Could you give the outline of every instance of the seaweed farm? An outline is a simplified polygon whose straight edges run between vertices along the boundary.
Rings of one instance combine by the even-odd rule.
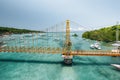
[[[20,53],[12,52],[0,52],[0,80],[22,80],[20,79],[29,80],[27,79],[32,80],[114,80],[112,79],[116,80],[120,79],[119,73],[120,71],[114,67],[109,64],[118,63],[120,63],[120,58],[118,57],[108,57],[102,56],[104,57],[94,56],[74,56],[72,65],[66,65],[63,63],[63,59],[61,54],[47,54],[43,53],[39,54],[35,53],[19,52]],[[5,45],[9,45],[10,46],[14,45],[19,46],[45,46],[45,47],[49,45],[50,46],[54,48],[54,47],[58,47],[62,48],[63,46],[63,41],[62,40],[55,37],[50,37],[54,35],[58,36],[54,33],[49,34],[49,37],[43,36],[48,34],[45,33],[41,34],[42,33],[38,34],[41,36],[37,37],[35,36],[37,35],[32,36],[29,34],[24,34],[24,37],[21,37],[21,35],[17,34],[10,35],[14,37],[9,40],[8,37],[4,37]],[[72,49],[75,50],[79,49],[84,50],[91,50],[89,46],[87,45],[89,45],[94,42],[94,41],[82,39],[81,36],[82,33],[76,33],[80,36],[76,37],[70,36],[73,44]],[[106,46],[106,43],[101,43],[102,49],[105,50],[111,50],[112,48],[112,46]],[[34,44],[31,42],[33,41],[32,38],[35,38]],[[20,37],[21,39],[21,40],[19,39]],[[53,41],[52,42],[52,43],[49,42]],[[26,44],[29,43],[28,45]]]
[[[90,0],[0,0],[0,80],[120,80],[120,4],[119,6],[120,0],[93,0],[94,2]]]

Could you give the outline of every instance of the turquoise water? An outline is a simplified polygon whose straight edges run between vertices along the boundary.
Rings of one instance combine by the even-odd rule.
[[[9,53],[1,52],[0,55],[0,80],[120,80],[120,70],[117,69],[111,66],[110,64],[115,63],[119,63],[120,65],[120,58],[118,57],[111,57],[85,56],[74,56],[73,60],[73,64],[70,66],[65,65],[63,64],[63,60],[60,54],[53,54],[27,53]],[[13,46],[13,44],[17,46],[19,46],[27,44],[27,42],[30,44],[25,46],[45,46],[58,47],[62,47],[64,42],[60,40],[58,41],[53,41],[54,39],[54,37],[49,37],[49,39],[46,39],[47,37],[43,39],[43,37],[41,38],[39,38],[38,42],[31,39],[31,37],[29,37],[24,39],[30,39],[28,40],[22,40],[24,41],[20,40],[17,37],[15,40],[7,41],[6,39],[7,45],[12,46]],[[93,43],[95,41],[86,40],[82,39],[79,33],[79,37],[75,38],[76,37],[71,37],[72,43],[73,41],[73,45],[72,49],[76,50],[80,49],[81,50],[91,50],[89,47],[89,45]],[[101,42],[102,49],[105,50],[110,50],[112,47],[107,44]],[[33,40],[34,44],[32,42]],[[16,44],[17,42],[17,45]]]

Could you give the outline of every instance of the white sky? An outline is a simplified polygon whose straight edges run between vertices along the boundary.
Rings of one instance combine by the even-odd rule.
[[[22,28],[32,29],[39,30],[43,28],[48,27],[66,20],[68,19],[74,21],[79,24],[89,28],[91,27],[96,28],[108,26],[116,24],[117,21],[120,21],[120,4],[119,6],[120,0],[0,0],[0,26],[4,26]]]

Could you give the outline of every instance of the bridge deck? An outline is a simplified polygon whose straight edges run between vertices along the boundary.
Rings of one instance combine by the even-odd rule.
[[[2,48],[4,49],[0,48],[0,52],[19,52],[34,53],[46,53],[50,54],[48,53],[55,54],[62,54],[66,55],[66,51],[62,51],[64,50],[61,48],[44,48],[40,47],[38,48],[28,47],[30,48],[24,47],[18,47],[20,48],[16,47],[9,47],[5,48]],[[76,55],[85,56],[120,56],[120,52],[114,52],[114,53],[110,51],[103,51],[99,50],[95,51],[90,51],[81,50],[77,51],[71,51],[70,55],[74,55],[72,56]]]
[[[54,53],[52,54],[57,53],[62,53],[62,49],[60,48],[49,48],[45,47],[47,48],[43,47],[45,48],[39,47],[8,47],[6,48],[0,48],[0,52],[20,52],[33,53]]]
[[[88,56],[120,56],[120,52],[116,52],[106,51],[73,51],[72,50],[71,55],[75,55]]]

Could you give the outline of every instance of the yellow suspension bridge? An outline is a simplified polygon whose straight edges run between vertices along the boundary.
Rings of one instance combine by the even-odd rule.
[[[65,30],[65,34],[61,34],[65,37],[61,37],[66,39],[63,39],[66,41],[60,43],[63,43],[63,46],[61,47],[52,47],[52,44],[50,48],[47,44],[47,46],[36,46],[34,45],[37,44],[39,45],[38,43],[40,42],[35,39],[35,38],[27,40],[25,43],[27,43],[27,46],[21,46],[23,45],[17,46],[19,45],[9,46],[9,45],[2,47],[0,47],[0,52],[15,52],[19,53],[23,52],[30,53],[39,53],[54,54],[62,54],[63,59],[64,57],[64,62],[68,64],[71,64],[72,62],[72,60],[73,56],[77,56],[75,55],[82,56],[120,56],[120,52],[119,51],[117,52],[113,52],[109,50],[92,50],[94,51],[88,50],[72,50],[72,42],[70,36],[70,22],[71,21],[67,20],[65,26],[65,28],[66,29],[62,28],[64,32]],[[52,28],[51,30],[47,29],[45,33],[41,33],[43,34],[47,34],[48,35],[45,39],[44,35],[42,35],[40,34],[46,41],[48,36],[52,38],[55,37],[57,37],[55,40],[57,41],[59,37],[60,36],[55,35],[55,36],[54,35],[50,36],[49,34],[55,31]],[[54,43],[52,42],[45,41],[47,42],[41,41],[41,45],[44,43]],[[36,37],[37,39],[39,34],[38,33],[36,33],[37,35]],[[57,28],[55,27],[54,28],[57,32]],[[26,40],[23,36],[24,40],[23,38],[24,42]],[[58,32],[63,32],[59,30],[61,29],[59,29]],[[16,41],[21,41],[20,39]],[[31,44],[30,42],[32,42],[32,46]],[[13,42],[16,43],[17,45],[17,42]],[[33,33],[32,35],[34,35]],[[31,40],[33,41],[30,41]],[[36,40],[36,43],[35,42]]]

